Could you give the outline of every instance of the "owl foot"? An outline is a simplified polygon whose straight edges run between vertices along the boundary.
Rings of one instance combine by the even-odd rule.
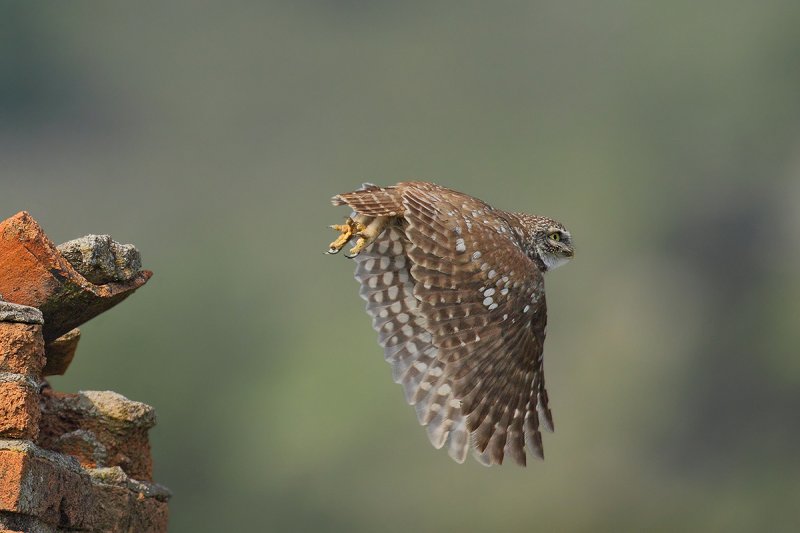
[[[379,216],[375,217],[364,217],[366,227],[355,234],[359,238],[346,257],[350,258],[354,258],[364,249],[368,246],[381,234],[388,224],[389,217],[385,216]]]
[[[356,244],[351,248],[350,253],[345,256],[351,259],[355,257],[378,237],[385,228],[388,223],[388,217],[372,217],[364,215],[356,215],[355,219],[348,217],[344,224],[329,226],[333,229],[340,232],[339,237],[330,244],[327,254],[336,254],[350,241],[354,238],[357,238]]]
[[[349,216],[346,220],[344,224],[338,225],[335,224],[330,226],[333,229],[340,232],[339,237],[330,244],[327,254],[336,254],[356,235],[360,232],[366,229],[366,225],[359,219],[364,217],[358,215],[355,220]]]

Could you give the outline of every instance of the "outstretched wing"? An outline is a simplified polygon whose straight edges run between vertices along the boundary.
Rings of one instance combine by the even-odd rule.
[[[438,358],[439,348],[432,343],[433,337],[425,327],[426,319],[420,312],[420,302],[414,295],[415,280],[410,273],[412,265],[407,253],[411,246],[401,222],[397,221],[355,258],[356,266],[355,278],[361,283],[360,295],[368,302],[366,307],[373,320],[373,326],[379,336],[379,342],[384,348],[385,359],[391,364],[394,381],[403,385],[406,399],[410,405],[417,405],[417,415],[421,424],[427,426],[429,438],[437,449],[448,443],[448,453],[459,463],[465,460],[469,447],[469,437],[464,417],[460,415],[460,403],[454,397],[445,372],[445,363]]]
[[[542,364],[542,356],[546,322],[546,306],[542,273],[512,237],[513,230],[503,214],[474,198],[445,189],[427,189],[411,187],[403,190],[404,216],[407,223],[406,234],[411,245],[407,253],[412,264],[410,272],[415,281],[414,292],[424,324],[438,350],[437,358],[445,364],[445,375],[472,437],[472,444],[480,460],[488,464],[501,463],[506,454],[522,465],[526,463],[525,444],[537,456],[544,457],[539,422],[552,431],[552,419],[547,403]]]
[[[357,258],[356,278],[361,282],[361,291],[396,381],[403,384],[408,402],[416,405],[420,423],[426,425],[431,442],[437,449],[447,444],[449,455],[462,463],[470,446],[481,461],[487,464],[501,463],[506,454],[522,465],[526,463],[525,444],[537,456],[543,457],[539,420],[552,430],[542,370],[542,352],[546,314],[542,274],[514,241],[509,223],[496,211],[477,199],[427,183],[403,183],[390,190],[374,188],[365,199],[357,192],[339,198],[359,212],[359,206],[376,215],[395,211],[402,216]]]

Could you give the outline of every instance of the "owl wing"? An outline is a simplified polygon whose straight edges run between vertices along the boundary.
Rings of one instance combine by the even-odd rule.
[[[404,183],[389,191],[371,190],[368,204],[392,205],[391,210],[403,215],[357,258],[356,276],[387,360],[392,364],[394,380],[404,385],[407,401],[417,406],[417,414],[435,448],[446,445],[452,458],[462,463],[470,447],[485,464],[501,463],[506,454],[525,465],[525,443],[536,456],[543,457],[539,420],[552,430],[542,370],[542,352],[546,314],[542,274],[511,237],[511,227],[497,212],[479,200],[429,184]],[[353,208],[358,199],[346,198]]]
[[[410,187],[404,191],[403,197],[411,275],[415,281],[414,295],[419,302],[419,313],[424,319],[424,328],[432,336],[432,344],[438,348],[437,358],[446,365],[444,371],[453,399],[460,403],[460,415],[466,418],[466,428],[471,434],[473,447],[481,461],[490,464],[501,463],[506,453],[521,465],[526,463],[525,444],[534,455],[543,457],[542,438],[539,430],[540,418],[547,429],[553,429],[544,382],[542,357],[546,322],[546,305],[542,273],[512,237],[513,230],[501,214],[477,199],[449,190],[426,190]]]
[[[438,358],[439,348],[433,344],[433,337],[425,327],[426,319],[420,310],[421,303],[413,293],[417,283],[410,271],[413,265],[408,255],[411,245],[400,222],[390,225],[376,240],[355,258],[356,266],[355,278],[361,283],[360,295],[367,303],[366,308],[371,317],[386,359],[391,364],[393,380],[403,386],[407,403],[417,406],[417,415],[421,424],[427,427],[429,438],[437,450],[447,443],[449,454],[459,462],[465,461],[470,442],[465,417],[460,415],[460,403],[454,398],[449,376],[445,375],[446,364]]]

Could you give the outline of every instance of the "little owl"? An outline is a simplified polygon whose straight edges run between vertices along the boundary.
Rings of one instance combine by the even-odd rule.
[[[543,274],[567,262],[574,254],[571,236],[562,224],[545,217],[499,210],[474,197],[427,182],[403,182],[387,188],[365,183],[360,189],[332,197],[333,205],[348,205],[353,211],[344,224],[331,226],[342,234],[331,244],[328,253],[337,254],[353,237],[357,240],[349,254],[356,262],[355,277],[395,380],[403,385],[407,402],[415,406],[419,422],[426,427],[431,442],[437,449],[446,446],[450,456],[461,464],[470,450],[483,465],[501,464],[506,455],[522,466],[526,464],[526,450],[543,459],[543,448],[540,427],[554,431],[543,374],[543,347],[546,325],[546,308]]]

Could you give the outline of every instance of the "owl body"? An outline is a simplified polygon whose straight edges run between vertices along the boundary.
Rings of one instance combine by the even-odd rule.
[[[543,459],[541,428],[554,429],[544,382],[542,357],[546,322],[546,308],[543,273],[572,258],[571,236],[562,225],[548,218],[499,210],[474,197],[427,182],[403,182],[389,188],[366,184],[357,191],[334,196],[333,205],[348,205],[368,238],[355,258],[357,282],[395,381],[403,385],[407,402],[415,406],[419,422],[426,427],[431,443],[437,448],[445,447],[452,458],[462,463],[470,450],[482,464],[501,464],[507,455],[519,464],[526,465],[526,451]]]

